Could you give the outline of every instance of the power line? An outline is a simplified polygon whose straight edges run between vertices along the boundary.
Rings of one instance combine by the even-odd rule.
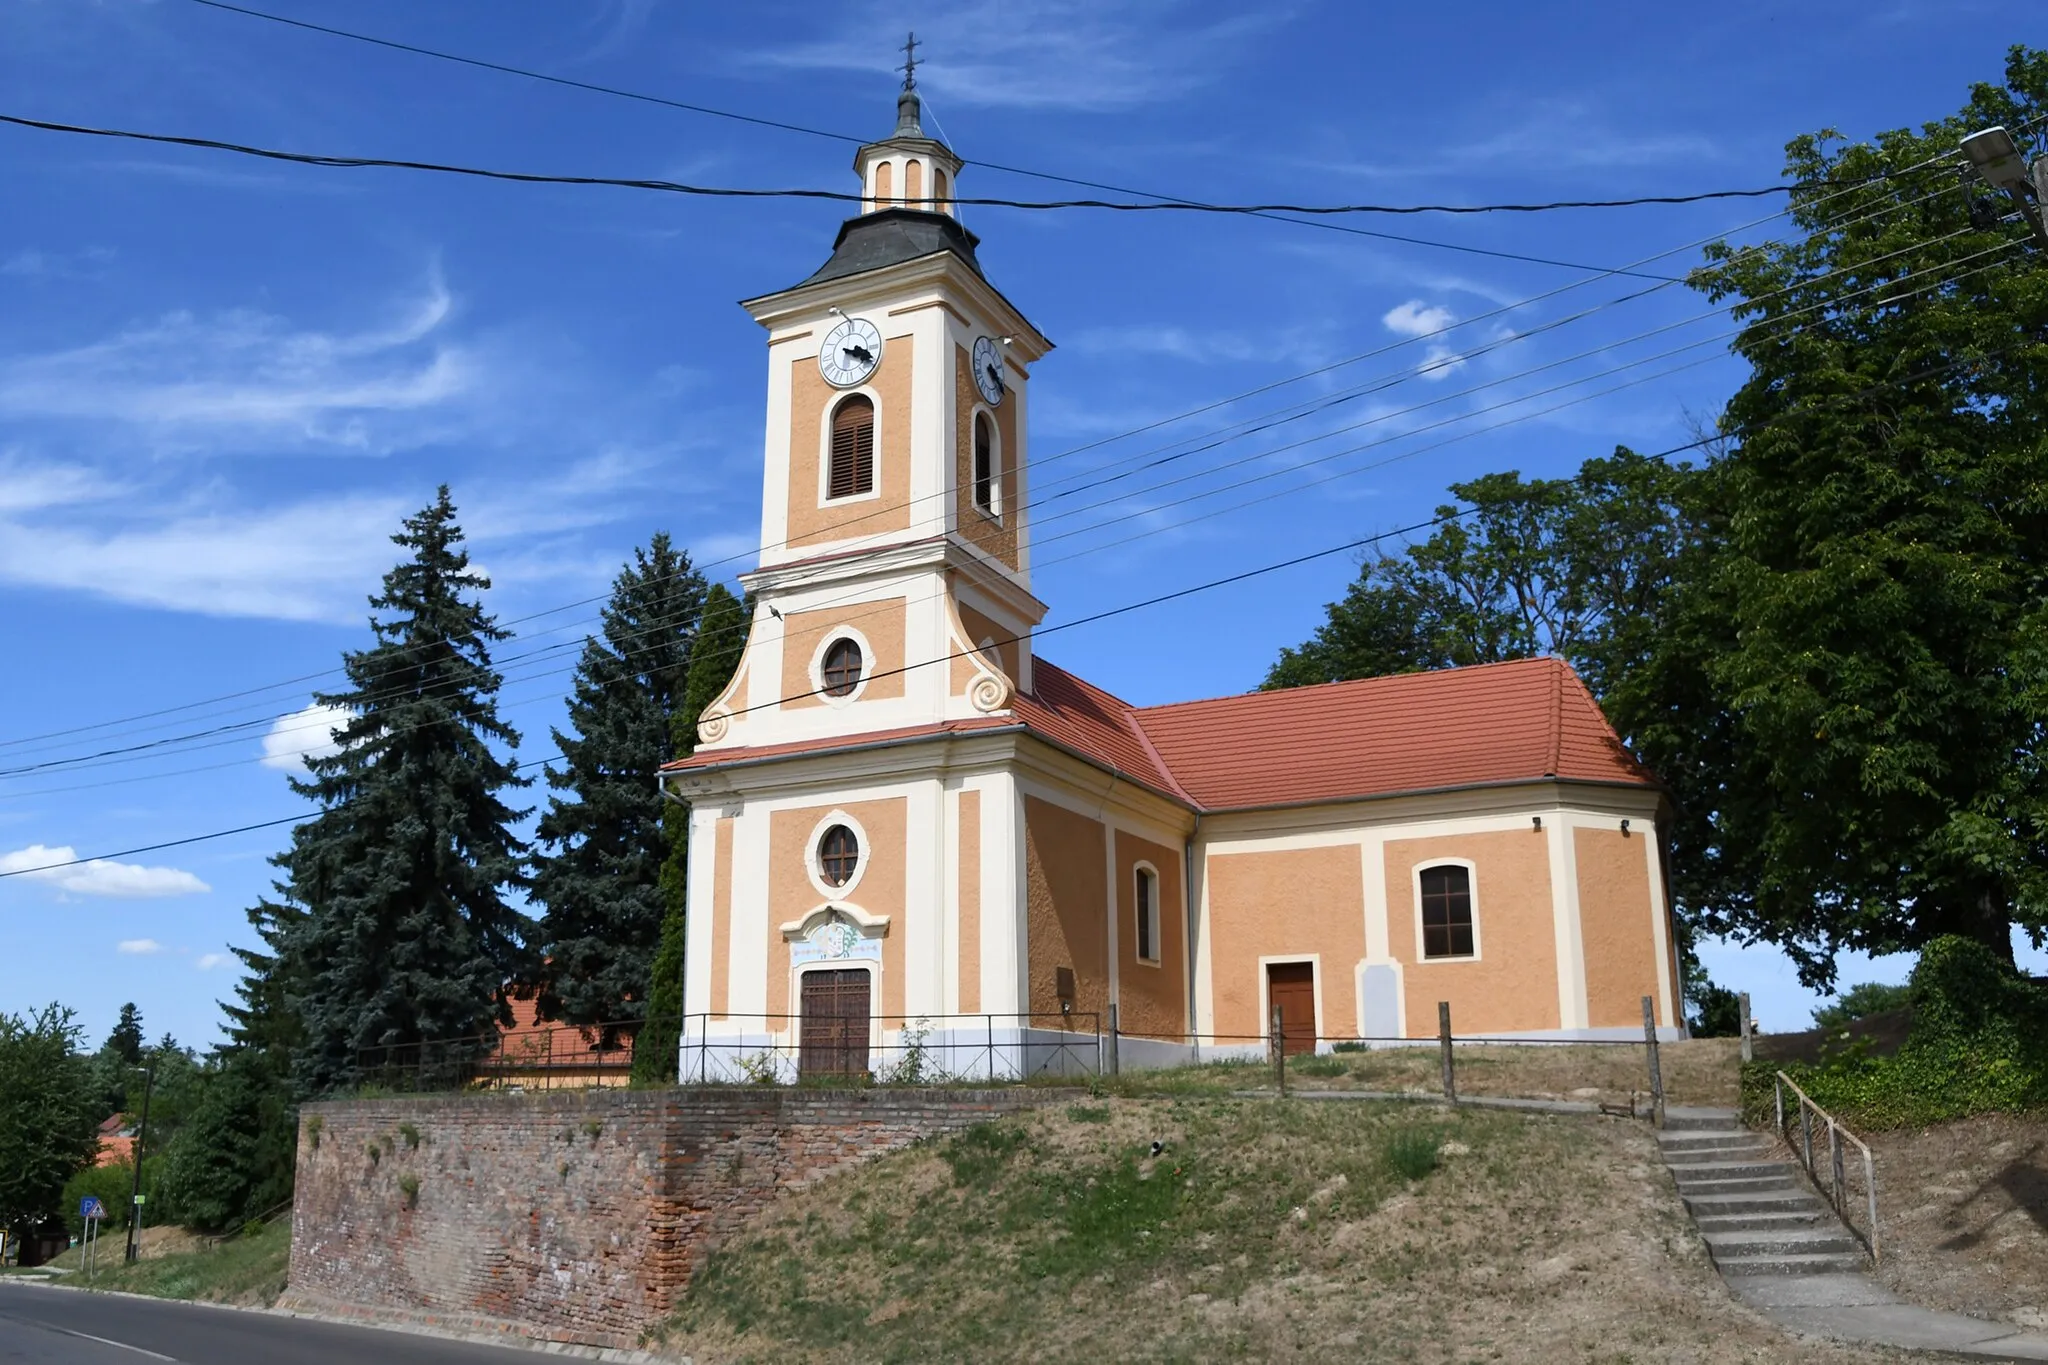
[[[1376,425],[1458,398],[1465,397],[1574,362],[1718,315],[1723,309],[1710,309],[1691,317],[1657,327],[1617,342],[1610,342],[1575,355],[1527,368],[1515,374],[1483,382],[1466,389],[1438,395],[1409,407],[1375,415],[1364,421],[1326,430],[1300,440],[1276,447],[1264,448],[1219,466],[1210,467],[1140,489],[1140,493],[1152,492],[1318,442],[1362,427]],[[1336,402],[1383,390],[1405,380],[1421,377],[1507,344],[1565,324],[1587,314],[1582,313],[1553,321],[1543,327],[1502,339],[1461,356],[1447,357],[1422,367],[1417,371],[1398,374],[1372,387],[1322,400],[1302,411],[1272,416],[1232,435],[1220,436],[1208,442],[1115,474],[1109,474],[1050,498],[1035,499],[1033,505],[1040,506],[1120,480],[1136,473],[1197,454],[1251,436],[1332,406]],[[107,759],[175,745],[186,745],[213,735],[247,731],[286,717],[267,716],[88,754],[52,759],[0,771],[1,778],[60,768],[99,766]],[[1595,375],[1583,376],[1531,393],[1523,394],[1475,411],[1457,414],[1419,429],[1426,431],[1449,425],[1597,379],[1611,376],[1737,334],[1731,331],[1691,342],[1656,356],[1645,357]],[[1943,270],[2005,250],[2010,244],[2002,245],[1953,261],[1911,272],[1897,280],[1869,285],[1847,296],[1851,298],[1897,285],[1930,271]],[[1287,470],[1272,471],[1220,488],[1206,490],[1165,504],[1168,508],[1214,496],[1288,473],[1303,466],[1295,466]],[[502,671],[523,660],[555,655],[579,647],[582,641],[569,641],[513,655],[496,663]],[[1416,429],[1398,433],[1390,437],[1320,456],[1308,463],[1318,463],[1420,434]],[[1051,517],[1033,519],[1034,530],[1103,506],[1115,499],[1106,499],[1072,508]],[[1836,298],[1807,306],[1774,320],[1773,327],[1782,330],[1785,324],[1820,308],[1838,305],[1844,299]],[[1095,523],[1048,537],[1035,537],[1033,545],[1040,547],[1096,529],[1105,523]],[[507,671],[503,674],[506,681],[555,675],[572,670],[564,668],[540,673],[519,673]],[[324,725],[325,721],[287,727],[274,733],[288,733],[294,730],[318,730]],[[1904,249],[1858,264],[1860,269],[1904,253]],[[1927,245],[1937,245],[1968,232],[1963,229]],[[1636,296],[1631,295],[1594,307],[1589,313]],[[197,748],[214,747],[229,741],[223,740],[212,744],[192,745]],[[406,688],[391,691],[393,697],[406,695]],[[657,622],[648,627],[649,634],[664,623]],[[1064,556],[1048,563],[1064,562],[1074,556]],[[1646,381],[1638,379],[1623,387]],[[384,698],[374,697],[366,700],[374,702]]]
[[[863,193],[809,188],[765,188],[701,185],[664,179],[596,176],[506,170],[418,160],[295,152],[209,138],[80,125],[0,113],[0,122],[37,130],[218,151],[295,164],[327,168],[411,170],[528,184],[634,189],[703,197],[747,199],[799,199],[858,204],[868,202]],[[1793,191],[1798,185],[1780,185],[1608,200],[1567,200],[1527,203],[1389,205],[1372,203],[1313,205],[1281,203],[1221,204],[1171,199],[1142,202],[1103,199],[1027,200],[993,197],[957,196],[917,201],[942,206],[992,207],[1041,211],[1088,209],[1121,212],[1169,212],[1262,216],[1278,214],[1312,216],[1529,213],[1689,204],[1719,200],[1760,198]]]
[[[1604,278],[1635,273],[1627,268],[1602,271],[1583,279],[1516,302],[1497,307],[1489,311],[1455,321],[1421,334],[1401,338],[1391,343],[1285,378],[1260,385],[1228,398],[1214,401],[1166,418],[1160,419],[1115,435],[1103,437],[1033,461],[1032,470],[1042,470],[1054,463],[1106,445],[1186,420],[1273,390],[1325,374],[1412,345],[1438,339],[1452,332],[1561,295]],[[331,676],[339,670],[330,668],[317,673],[290,678],[271,684],[177,706],[94,724],[28,736],[0,742],[0,750],[89,732],[180,713],[227,701],[231,701]],[[1839,231],[1897,210],[1922,204],[1944,192],[1938,190],[1900,204],[1888,205],[1873,212],[1853,213],[1824,224],[1818,230]],[[606,595],[601,594],[528,614],[501,624],[507,628],[606,600]],[[895,513],[936,497],[952,496],[952,489],[946,489],[938,493],[922,495],[880,508],[855,519],[856,526],[860,521]],[[1267,428],[1267,419],[1286,413],[1286,409],[1231,425],[1242,428],[1226,439],[1239,439]],[[1641,259],[1632,265],[1640,265],[1725,237],[1726,232],[1688,242]],[[575,647],[581,642],[565,642],[498,661],[500,667],[528,658]],[[1567,321],[1588,316],[1600,310],[1657,291],[1653,289],[1624,296],[1574,315]],[[751,552],[743,552],[693,567],[699,571],[742,560]],[[1784,210],[1754,220],[1729,231],[1743,231],[1784,216]],[[259,719],[241,723],[245,729],[288,717],[267,713]],[[1183,442],[1177,441],[1130,458],[1138,460],[1170,450]],[[1416,371],[1404,371],[1388,378],[1395,380],[1416,377],[1432,368],[1427,365]],[[1198,453],[1222,443],[1216,438],[1224,434],[1220,432],[1208,437],[1209,444],[1183,454]],[[1516,341],[1555,327],[1554,323],[1516,334]],[[1062,479],[1034,488],[1034,495],[1058,487]],[[1330,406],[1328,399],[1309,405],[1309,412]],[[1935,157],[1899,173],[1918,169],[1941,159]],[[1355,387],[1348,392],[1353,396],[1378,390]],[[1818,202],[1825,203],[1848,192],[1842,189]],[[1818,280],[1802,281],[1798,287],[1807,287]],[[1881,261],[1903,252],[1894,252],[1876,259]],[[591,618],[579,618],[568,625],[581,624]],[[1695,321],[1710,314],[1702,314],[1687,321]],[[1521,375],[1508,377],[1498,382],[1526,375],[1528,370]],[[1651,332],[1627,340],[1639,340]],[[762,548],[782,548],[780,544]],[[1827,279],[1830,275],[1823,275],[1817,279]],[[1656,331],[1670,330],[1667,326]],[[1783,293],[1789,290],[1780,290],[1773,293]],[[1230,432],[1227,426],[1222,432]]]
[[[1324,464],[1344,456],[1373,449],[1489,413],[1526,404],[1534,399],[1585,383],[1611,377],[1699,347],[1735,334],[1731,332],[1701,339],[1659,354],[1623,364],[1601,373],[1575,378],[1542,390],[1517,395],[1474,411],[1456,414],[1421,428],[1402,432],[1320,456],[1304,465],[1258,474],[1233,484],[1201,491],[1148,510],[1157,511],[1213,497],[1298,471],[1311,465]],[[1204,520],[1238,510],[1240,507],[1291,495],[1336,479],[1410,458],[1430,450],[1497,430],[1561,410],[1600,397],[1664,377],[1705,363],[1714,357],[1709,356],[1665,369],[1654,374],[1639,376],[1591,394],[1584,394],[1540,410],[1523,414],[1401,453],[1358,469],[1337,469],[1321,477],[1290,488],[1283,488],[1244,503],[1239,503],[1191,518],[1186,521]],[[2014,244],[2009,242],[1955,261],[1913,272],[1898,281],[1869,286],[1857,293],[1865,293],[1877,289],[1891,287],[1930,272],[1943,270],[1988,256],[1995,256],[2009,251]],[[412,725],[399,727],[383,732],[389,734],[402,734],[431,725],[475,719],[480,713],[457,713]],[[1154,491],[1175,482],[1185,482],[1189,479],[1269,456],[1277,451],[1268,450],[1255,453],[1214,470],[1204,470],[1195,475],[1179,478],[1143,491]],[[146,775],[152,779],[181,775],[240,765],[254,760],[239,759],[223,764],[215,764]],[[1099,522],[1083,526],[1034,542],[1039,545],[1049,544],[1100,529],[1109,522]],[[1534,367],[1519,374],[1476,386],[1464,395],[1447,395],[1446,397],[1465,396],[1550,368],[1561,362]],[[106,758],[102,754],[66,760],[58,760],[47,766],[93,767],[105,766]],[[1993,261],[1939,281],[1912,293],[1924,292],[1926,287],[1939,287],[1995,267],[1997,261]],[[527,681],[573,671],[572,667],[548,670],[544,672],[505,676],[502,681]],[[13,795],[30,796],[48,795],[58,792],[88,789],[107,784],[89,783],[77,786],[39,789]],[[1113,548],[1109,546],[1092,546],[1045,562],[1052,565]],[[1123,543],[1185,525],[1185,521],[1166,527],[1158,527],[1126,537]],[[901,603],[894,598],[886,602],[874,604],[870,615],[885,611],[892,612],[900,609]],[[856,602],[860,594],[813,604],[805,610],[821,609],[839,602]],[[651,622],[641,633],[652,634],[666,624],[673,624],[681,617]],[[1775,320],[1781,331],[1793,329],[1781,326],[1802,313],[1809,312],[1821,305],[1811,305],[1788,317]],[[1105,504],[1098,503],[1073,509],[1049,520],[1055,520],[1082,513]],[[289,733],[294,730],[318,730],[324,722],[318,722],[288,728],[278,733]],[[1371,425],[1375,422],[1404,414],[1392,413],[1359,425]],[[516,705],[528,705],[545,697],[522,698]],[[218,747],[227,740],[192,746],[196,748]],[[1341,428],[1312,439],[1324,439],[1345,429]],[[1892,304],[1909,295],[1901,295],[1885,301]],[[1405,411],[1413,411],[1433,404],[1422,404]],[[404,692],[395,690],[390,696],[403,696]],[[749,628],[743,624],[739,629],[742,634]],[[553,650],[531,651],[535,655]],[[857,621],[864,618],[857,615],[852,620]],[[1047,632],[1060,627],[1046,627]],[[1643,335],[1655,335],[1654,331]],[[1283,450],[1291,447],[1279,447]]]
[[[1209,580],[1040,629],[1035,637],[1096,623],[1338,555],[1363,549],[1390,539],[1440,527],[1473,514],[1479,508],[1475,505],[1395,528]],[[1836,395],[1819,404],[1803,404],[1749,428],[1726,430],[1640,457],[1646,460],[1665,460],[1725,440],[1742,438],[1828,405],[1857,401],[1879,391],[1919,382],[1934,375],[1990,360],[2004,352],[1997,351],[1983,355],[1958,358],[1894,379],[1871,384],[1852,394]],[[308,820],[331,811],[345,809],[350,802],[342,802],[316,811],[124,850],[0,872],[0,879],[54,871],[87,863],[172,848]],[[969,651],[958,651],[875,673],[869,677],[887,677],[968,657]],[[742,708],[729,714],[741,715],[817,694],[813,690]],[[513,764],[515,771],[552,758]],[[1013,635],[1002,643],[1016,643],[1025,637]],[[1574,483],[1584,478],[1583,474],[1561,482]]]

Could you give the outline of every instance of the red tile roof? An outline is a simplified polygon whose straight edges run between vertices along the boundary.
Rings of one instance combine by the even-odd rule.
[[[1206,810],[1306,803],[1554,777],[1649,786],[1654,780],[1624,749],[1582,681],[1562,660],[1545,658],[1392,676],[1138,709],[1134,716],[1182,787]]]
[[[1024,726],[1035,735],[1196,809],[1211,811],[1356,799],[1401,793],[1554,778],[1651,786],[1655,780],[1627,753],[1579,677],[1561,660],[1542,658],[1138,708],[1042,659],[1033,660],[1034,691],[1014,698],[1014,719],[997,716],[773,745],[707,751],[664,766],[664,773],[712,768],[745,761],[841,750],[885,742]]]

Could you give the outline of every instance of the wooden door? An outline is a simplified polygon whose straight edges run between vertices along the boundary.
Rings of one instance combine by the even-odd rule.
[[[812,971],[802,976],[799,1072],[802,1076],[856,1075],[867,1072],[870,1029],[870,972],[859,968]]]
[[[1314,964],[1304,962],[1267,964],[1269,1008],[1280,1011],[1285,1053],[1289,1055],[1314,1052],[1316,1042]]]

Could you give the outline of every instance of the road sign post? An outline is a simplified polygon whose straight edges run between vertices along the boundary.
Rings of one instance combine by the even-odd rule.
[[[80,1214],[85,1226],[81,1259],[86,1263],[89,1280],[96,1277],[97,1244],[99,1227],[106,1215],[102,1200],[93,1196],[82,1196],[80,1203]]]

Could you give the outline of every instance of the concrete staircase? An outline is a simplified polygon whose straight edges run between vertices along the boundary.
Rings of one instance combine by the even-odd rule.
[[[1728,1277],[1820,1275],[1862,1271],[1866,1264],[1863,1250],[1823,1199],[1813,1192],[1796,1161],[1780,1158],[1768,1138],[1743,1128],[1735,1111],[1671,1109],[1659,1138],[1663,1157],[1717,1267]]]

